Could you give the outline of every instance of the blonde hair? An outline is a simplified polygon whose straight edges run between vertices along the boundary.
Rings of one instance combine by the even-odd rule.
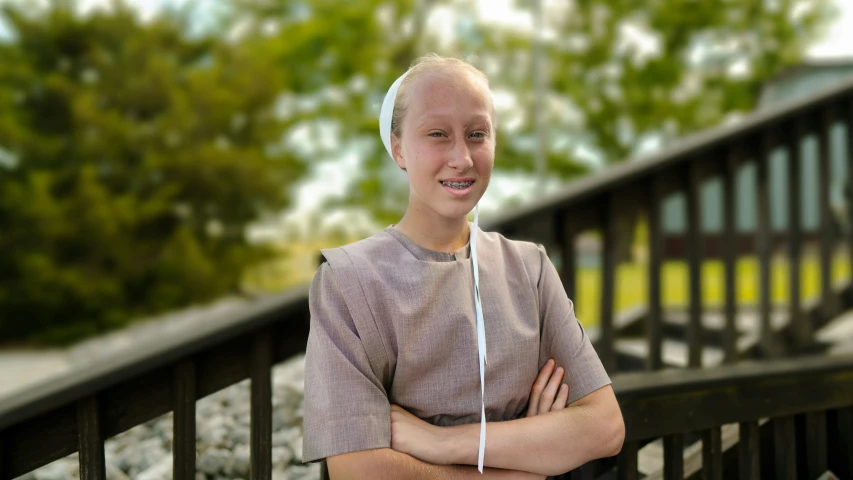
[[[401,134],[401,125],[409,105],[408,90],[419,77],[425,74],[434,72],[463,71],[471,74],[484,82],[489,89],[489,82],[487,76],[480,70],[464,60],[452,57],[444,57],[435,53],[430,53],[414,60],[409,70],[399,87],[392,115],[391,126],[391,133],[399,139]]]

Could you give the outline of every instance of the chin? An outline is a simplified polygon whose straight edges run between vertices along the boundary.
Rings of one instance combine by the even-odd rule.
[[[445,218],[456,219],[467,216],[473,209],[476,203],[465,202],[454,205],[446,205],[436,206],[435,211]]]

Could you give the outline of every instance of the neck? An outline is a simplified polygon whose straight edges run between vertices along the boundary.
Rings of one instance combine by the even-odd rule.
[[[395,227],[417,244],[425,248],[432,250],[452,253],[466,245],[469,241],[470,227],[466,216],[458,218],[450,218],[442,217],[434,212],[428,212],[415,208],[410,205],[403,217]]]

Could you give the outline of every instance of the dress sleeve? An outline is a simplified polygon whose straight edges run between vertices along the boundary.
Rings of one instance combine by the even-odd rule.
[[[370,449],[390,447],[390,407],[387,395],[382,383],[372,369],[355,323],[338,286],[332,268],[324,262],[315,275],[309,292],[310,324],[305,363],[305,389],[303,423],[303,461],[307,463],[339,454]]]
[[[541,268],[538,286],[542,347],[540,352],[539,365],[540,370],[549,358],[553,358],[558,366],[562,366],[565,370],[564,383],[568,383],[570,391],[568,403],[571,403],[611,383],[610,379],[587,334],[575,314],[572,301],[568,298],[558,274],[546,253],[544,247],[538,246]]]

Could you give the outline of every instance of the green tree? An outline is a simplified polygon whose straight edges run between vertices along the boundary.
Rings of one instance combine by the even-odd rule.
[[[585,162],[582,150],[605,165],[621,162],[648,149],[649,145],[667,145],[688,134],[718,125],[730,115],[749,112],[755,105],[761,85],[775,74],[801,62],[807,49],[827,26],[835,11],[833,0],[737,0],[725,2],[710,0],[660,0],[649,2],[618,0],[566,0],[548,3],[542,14],[542,45],[545,83],[543,118],[546,133],[547,171],[568,178],[577,172],[570,166]],[[484,60],[496,64],[495,85],[518,93],[518,103],[525,114],[510,140],[518,143],[524,153],[500,164],[532,171],[534,95],[538,94],[531,84],[533,32],[509,27],[497,27],[474,20],[471,34],[459,41],[477,46]],[[538,0],[515,0],[516,9],[529,14]],[[468,5],[465,0],[454,5]]]
[[[244,269],[267,257],[268,251],[246,242],[245,229],[249,223],[289,205],[289,186],[303,175],[304,165],[279,145],[286,123],[275,114],[276,103],[287,73],[247,45],[208,35],[188,36],[189,12],[162,15],[150,22],[141,22],[133,9],[118,0],[112,10],[76,16],[74,1],[56,1],[41,9],[21,2],[4,6],[1,18],[11,30],[13,39],[0,45],[0,212],[0,339],[32,339],[49,342],[67,342],[126,323],[129,319],[214,298],[238,290]]]
[[[654,145],[666,145],[687,134],[718,125],[731,114],[752,110],[760,85],[771,76],[803,59],[803,54],[830,20],[833,10],[831,0],[737,0],[726,2],[710,0],[659,0],[652,2],[617,0],[566,0],[546,2],[541,29],[533,29],[497,24],[480,17],[474,0],[336,1],[234,0],[235,19],[252,18],[254,36],[263,41],[274,62],[310,79],[296,85],[294,94],[318,99],[305,123],[329,120],[338,127],[340,142],[328,155],[312,155],[311,163],[337,158],[341,150],[356,151],[360,161],[348,195],[331,205],[361,205],[371,210],[381,224],[397,220],[406,204],[405,177],[396,170],[378,139],[376,114],[386,89],[414,58],[429,51],[466,56],[489,74],[492,87],[512,97],[515,107],[500,112],[496,173],[534,173],[536,95],[541,94],[547,176],[566,181],[599,166],[620,162]],[[545,32],[542,45],[544,92],[532,88],[532,64],[534,32]],[[514,18],[530,14],[535,0],[516,0]],[[444,12],[440,22],[427,22],[440,7]],[[430,25],[452,33],[450,39]]]

